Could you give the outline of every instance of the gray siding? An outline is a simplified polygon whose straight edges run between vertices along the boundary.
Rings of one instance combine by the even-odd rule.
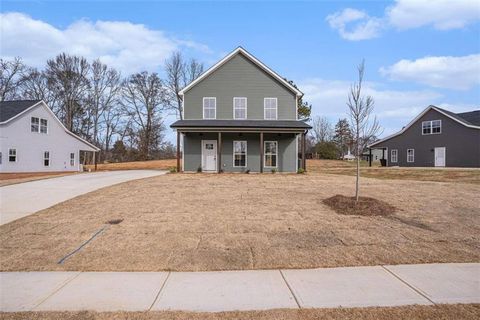
[[[233,97],[247,97],[247,118],[253,120],[259,120],[264,119],[264,98],[269,97],[276,97],[278,100],[277,115],[279,120],[296,120],[296,98],[295,94],[254,64],[240,53],[227,62],[206,78],[187,91],[184,96],[184,119],[203,119],[203,97],[216,97],[216,119],[233,119]]]
[[[388,148],[387,159],[388,166],[434,167],[434,147],[446,147],[446,167],[480,167],[480,129],[469,128],[434,110],[430,110],[402,134],[375,146],[376,148],[380,147],[384,147]],[[428,121],[431,120],[442,120],[442,134],[422,135],[422,121]],[[415,161],[412,163],[407,162],[407,149],[414,149],[415,157]],[[398,149],[398,163],[391,163],[391,149]]]
[[[260,142],[258,133],[244,133],[240,135],[239,133],[222,133],[222,167],[225,172],[243,172],[248,169],[252,172],[260,172]],[[278,141],[278,166],[277,171],[282,172],[296,172],[297,151],[296,142],[296,135],[288,133],[280,134],[264,134],[264,141]],[[217,140],[218,133],[211,133],[186,133],[184,137],[184,171],[196,171],[201,165],[201,140]],[[247,140],[247,165],[245,168],[233,167],[233,141]],[[272,168],[265,168],[263,172],[270,172]]]

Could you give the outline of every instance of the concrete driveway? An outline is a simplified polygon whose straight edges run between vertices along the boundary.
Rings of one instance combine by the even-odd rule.
[[[98,189],[127,181],[155,176],[165,174],[167,171],[147,170],[130,170],[126,171],[117,171],[86,173],[34,181],[0,187],[0,225],[2,225],[52,206],[59,203],[75,197]]]

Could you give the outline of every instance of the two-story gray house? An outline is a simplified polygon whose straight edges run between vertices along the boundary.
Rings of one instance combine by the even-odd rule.
[[[180,171],[227,172],[262,172],[266,171],[295,172],[301,167],[305,168],[305,135],[311,127],[298,119],[297,101],[304,94],[244,49],[239,47],[210,68],[198,78],[179,92],[183,97],[183,120],[177,121],[170,126],[177,131],[177,166]],[[299,162],[299,148],[302,155]],[[183,148],[180,156],[180,144]]]
[[[375,149],[381,149],[387,166],[416,167],[480,167],[480,110],[460,113],[456,113],[434,106],[429,106],[405,127],[401,131],[369,145],[370,150]]]

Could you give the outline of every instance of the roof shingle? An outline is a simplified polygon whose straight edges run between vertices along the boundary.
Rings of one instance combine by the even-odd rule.
[[[0,102],[0,122],[5,122],[39,102],[42,100],[17,100],[15,101],[4,101]]]

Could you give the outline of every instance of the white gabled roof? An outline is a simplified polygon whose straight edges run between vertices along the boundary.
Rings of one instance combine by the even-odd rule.
[[[453,116],[444,110],[435,106],[431,105],[425,109],[416,117],[398,132],[388,136],[371,144],[367,146],[369,148],[386,141],[394,137],[402,134],[403,133],[415,123],[425,114],[430,110],[434,110],[455,121],[467,127],[476,129],[480,129],[480,126],[475,125],[467,123],[458,118]]]
[[[251,54],[241,47],[237,48],[214,65],[180,91],[179,94],[182,95],[204,79],[214,72],[223,65],[230,60],[235,56],[240,53],[242,54],[255,64],[281,83],[286,87],[293,92],[298,96],[303,96],[303,93],[289,83],[279,75]]]
[[[99,148],[78,136],[67,129],[64,125],[53,112],[43,100],[37,102],[32,104],[31,106],[19,113],[3,122],[0,122],[0,124],[6,124],[13,121],[29,111],[39,106],[43,106],[61,126],[65,131],[68,134],[77,139],[88,146],[96,151],[100,151],[100,148]]]

